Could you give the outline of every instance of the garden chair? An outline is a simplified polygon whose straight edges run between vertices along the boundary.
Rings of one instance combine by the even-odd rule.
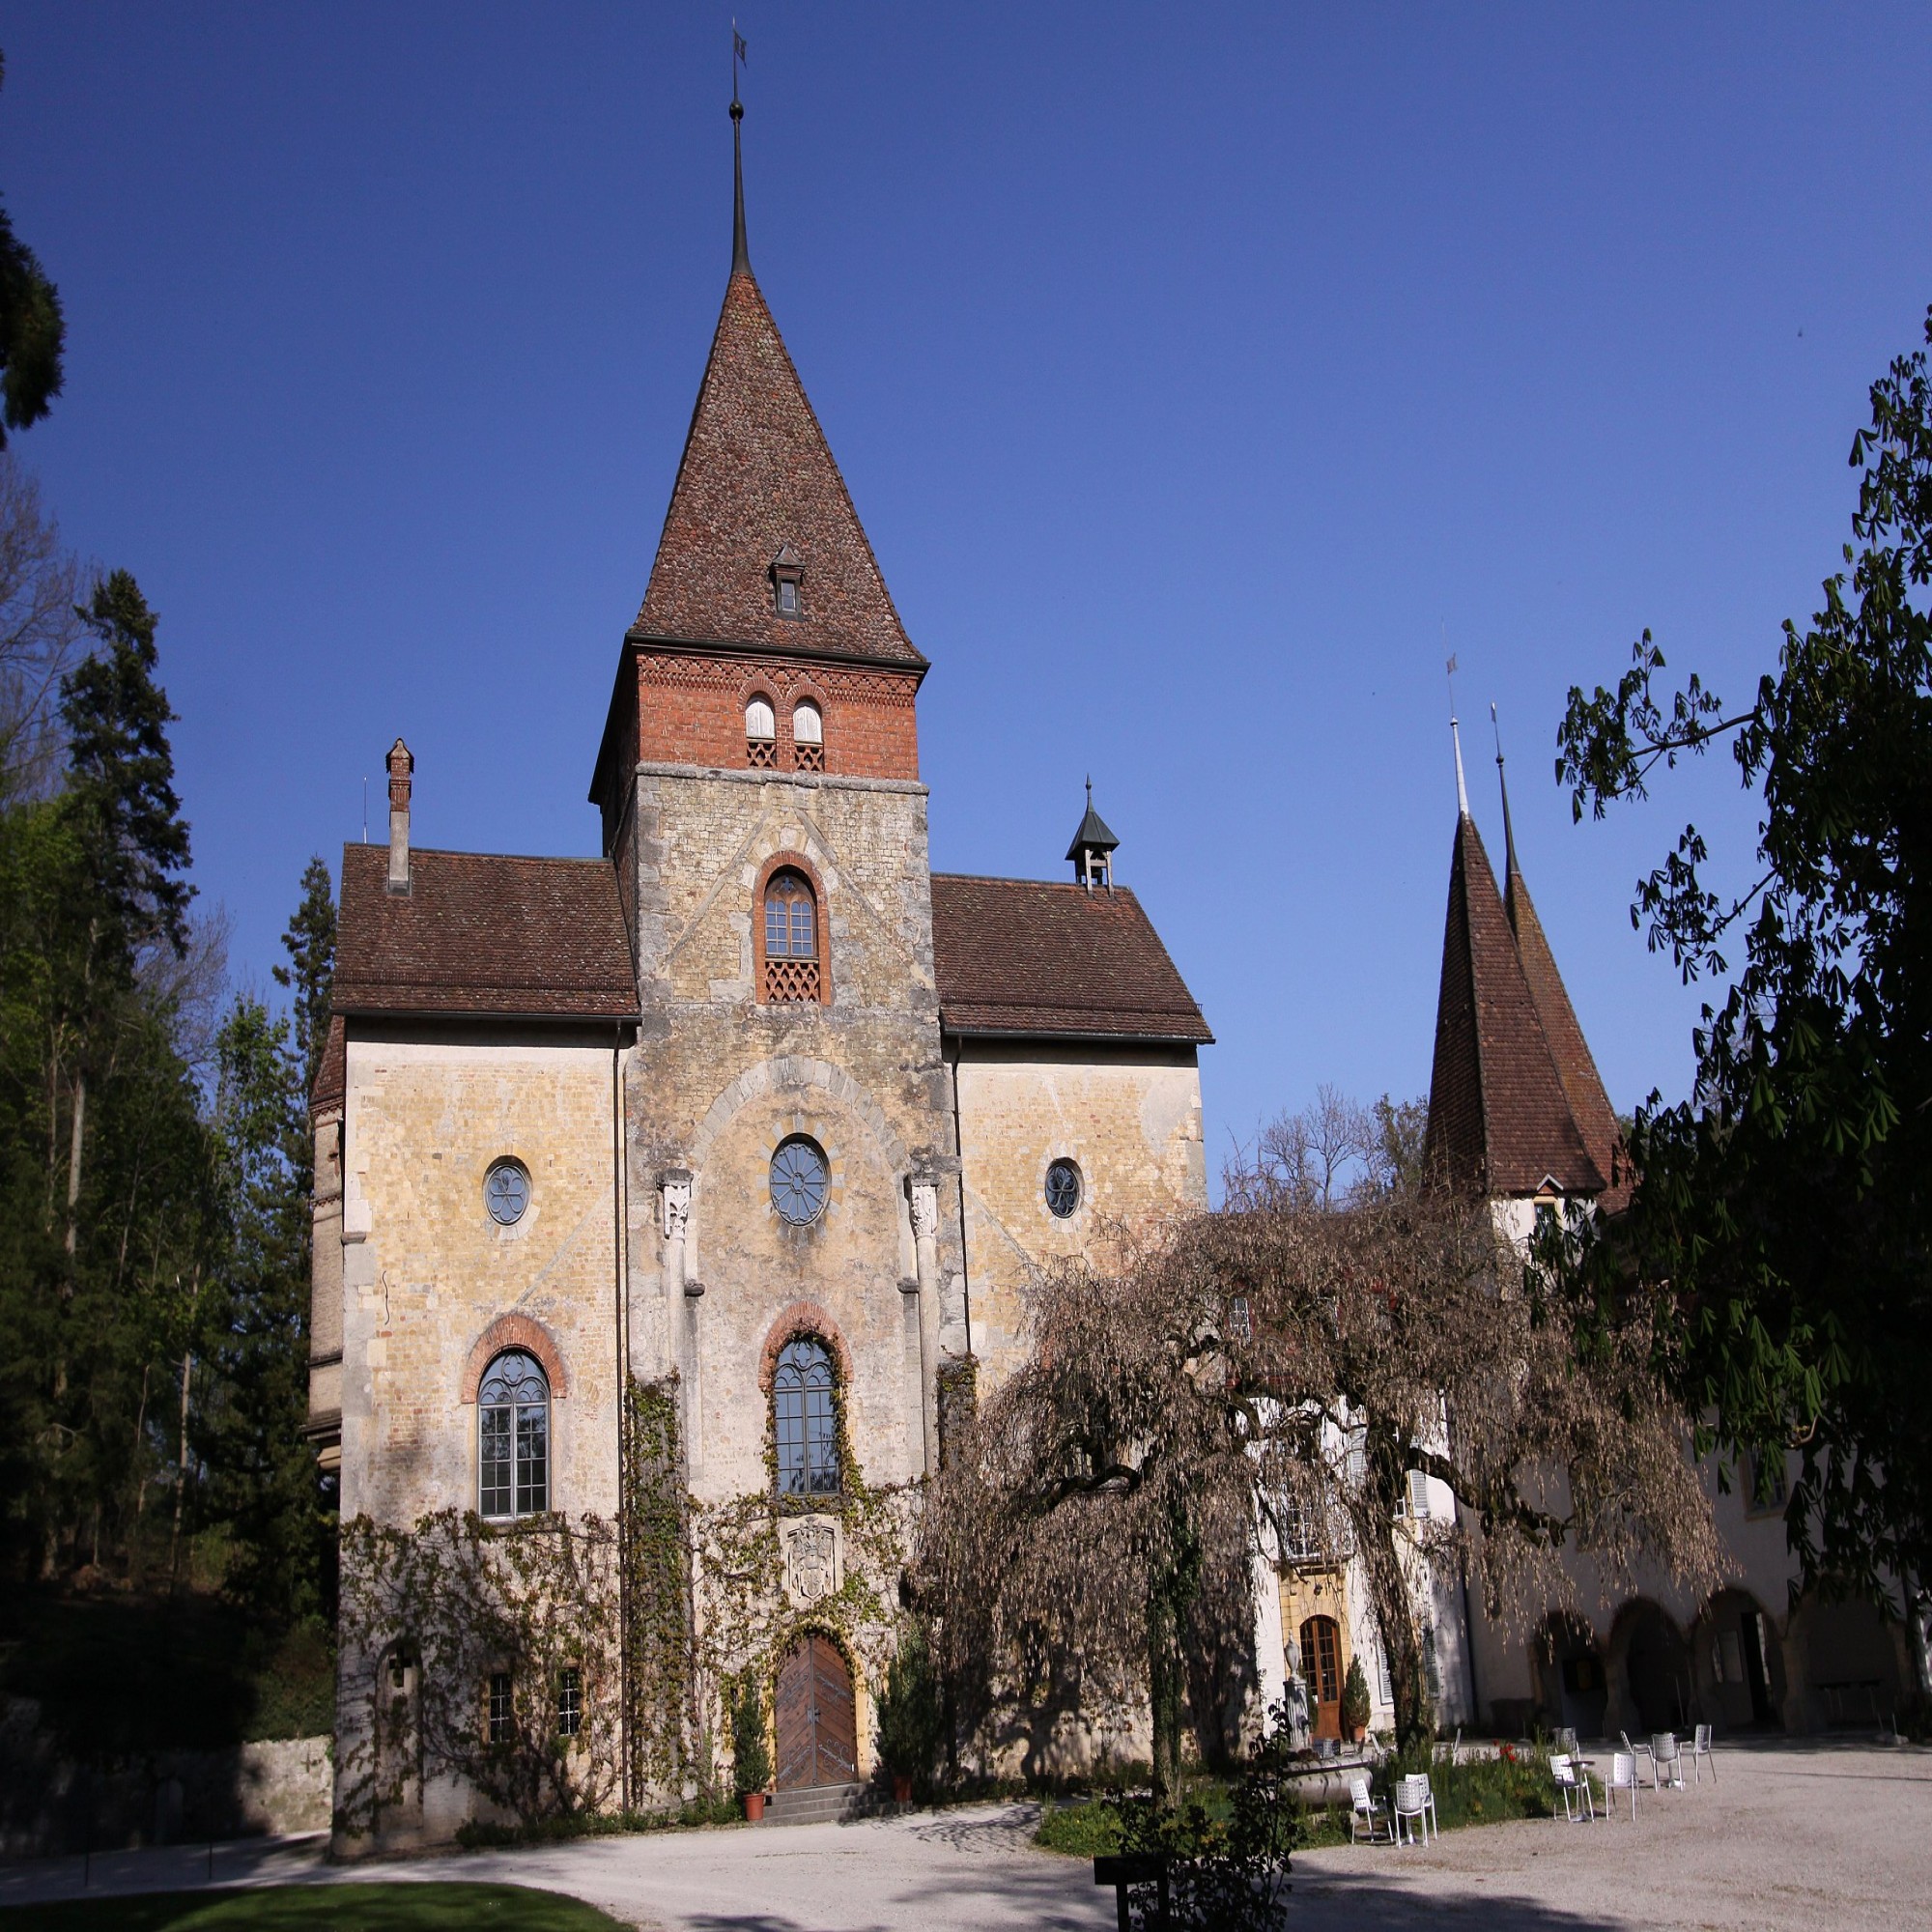
[[[1577,1732],[1574,1728],[1563,1727],[1557,1730],[1555,1734],[1556,1749],[1573,1758],[1580,1754],[1580,1747]]]
[[[1440,1835],[1435,1820],[1435,1803],[1428,1776],[1419,1774],[1399,1778],[1396,1788],[1394,1819],[1398,1842],[1402,1842],[1401,1834],[1407,1820],[1408,1842],[1415,1843],[1415,1825],[1419,1820],[1422,1830],[1422,1842],[1426,1847],[1433,1834]]]
[[[1350,1781],[1352,1805],[1350,1819],[1350,1843],[1359,1842],[1360,1830],[1366,1826],[1369,1843],[1377,1842],[1378,1829],[1387,1842],[1395,1843],[1394,1829],[1388,1819],[1385,1802],[1373,1797],[1368,1777],[1357,1777]]]
[[[1653,1789],[1661,1789],[1665,1785],[1680,1791],[1684,1789],[1680,1749],[1674,1733],[1653,1734],[1650,1743]]]
[[[1616,1793],[1621,1790],[1629,1790],[1633,1824],[1636,1821],[1637,1811],[1638,1768],[1634,1752],[1612,1752],[1609,1776],[1605,1782],[1605,1816],[1614,1816]]]
[[[1712,1762],[1714,1784],[1716,1780],[1715,1759],[1712,1747],[1713,1726],[1709,1723],[1697,1723],[1694,1728],[1691,1755],[1696,1781],[1701,1785],[1701,1763],[1707,1760]]]
[[[1627,1731],[1619,1731],[1619,1737],[1626,1753],[1638,1763],[1649,1758],[1651,1754],[1648,1745],[1633,1743]]]
[[[1568,1754],[1553,1754],[1549,1760],[1552,1778],[1563,1800],[1566,1821],[1575,1823],[1591,1820],[1594,1816],[1593,1799],[1588,1776],[1577,1771]]]

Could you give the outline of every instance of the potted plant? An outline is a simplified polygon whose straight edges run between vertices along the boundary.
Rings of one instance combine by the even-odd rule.
[[[761,1687],[755,1671],[748,1670],[741,1678],[731,1701],[734,1781],[748,1822],[755,1824],[762,1820],[771,1767],[766,1728],[766,1715]]]
[[[928,1776],[939,1746],[943,1724],[941,1705],[924,1634],[916,1623],[905,1630],[888,1670],[886,1683],[877,1699],[877,1734],[880,1756],[892,1779],[894,1803],[904,1805],[912,1801],[915,1785]]]
[[[1359,1658],[1351,1658],[1345,1679],[1340,1705],[1340,1721],[1344,1734],[1352,1742],[1359,1745],[1366,1730],[1371,1713],[1371,1702],[1366,1679]]]

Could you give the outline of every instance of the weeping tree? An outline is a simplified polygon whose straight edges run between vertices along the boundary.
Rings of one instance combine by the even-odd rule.
[[[1405,1137],[1384,1132],[1393,1110],[1370,1114],[1352,1184],[1313,1196],[1296,1174],[1256,1159],[1229,1175],[1228,1210],[1200,1222],[1176,1259],[1230,1308],[1227,1378],[1265,1395],[1253,1404],[1257,1501],[1282,1549],[1317,1548],[1358,1557],[1388,1662],[1399,1744],[1428,1736],[1434,1721],[1415,1607],[1425,1560],[1469,1564],[1489,1615],[1519,1632],[1577,1590],[1565,1556],[1585,1555],[1605,1588],[1622,1591],[1646,1570],[1707,1586],[1716,1580],[1717,1546],[1709,1500],[1692,1460],[1690,1425],[1673,1395],[1669,1323],[1650,1291],[1593,1293],[1500,1235],[1485,1204],[1455,1198],[1404,1157]],[[1416,1473],[1447,1485],[1457,1508],[1438,1517],[1417,1512]]]
[[[1154,1790],[1170,1804],[1178,1793],[1187,1665],[1205,1633],[1251,1625],[1248,1560],[1256,1525],[1246,1397],[1229,1381],[1221,1308],[1211,1276],[1175,1264],[1186,1236],[1135,1256],[1112,1275],[1070,1264],[1044,1272],[1032,1292],[1028,1360],[985,1401],[935,1487],[922,1524],[921,1571],[931,1608],[935,1656],[955,1698],[955,1716],[970,1729],[1003,1699],[1037,1708],[1069,1692],[1085,1711],[1145,1693],[1151,1707]]]

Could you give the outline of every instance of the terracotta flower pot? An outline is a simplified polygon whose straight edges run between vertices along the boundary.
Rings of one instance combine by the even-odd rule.
[[[753,1791],[742,1794],[745,1815],[748,1822],[753,1824],[761,1822],[764,1812],[767,1795],[761,1791]]]
[[[913,1780],[910,1776],[894,1774],[893,1778],[894,1803],[901,1805],[910,1804],[912,1797]]]

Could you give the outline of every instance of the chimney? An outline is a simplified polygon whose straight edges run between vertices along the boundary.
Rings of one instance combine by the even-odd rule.
[[[388,893],[409,894],[411,887],[410,848],[410,814],[413,763],[413,757],[399,735],[387,755],[386,763],[389,778],[389,860],[386,886]]]

